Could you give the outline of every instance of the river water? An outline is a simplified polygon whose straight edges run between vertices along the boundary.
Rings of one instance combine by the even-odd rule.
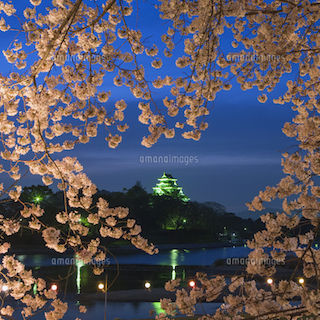
[[[144,271],[138,269],[135,273],[125,274],[118,279],[119,287],[116,285],[116,289],[122,289],[143,288],[144,281],[153,277],[152,281],[155,287],[162,287],[165,282],[175,277],[183,277],[183,266],[203,266],[210,265],[220,259],[243,257],[247,256],[250,251],[247,247],[240,247],[208,248],[189,249],[180,249],[160,250],[159,254],[150,256],[144,253],[117,254],[115,258],[111,256],[108,259],[108,264],[112,265],[116,264],[125,265],[146,265],[169,266],[171,271],[167,272],[151,273],[151,275]],[[99,301],[95,299],[85,303],[88,310],[87,314],[81,314],[81,320],[105,320],[104,315],[107,315],[106,319],[110,320],[121,319],[149,319],[162,312],[159,301],[153,302],[108,302],[105,308],[104,301]],[[39,270],[53,270],[58,268],[49,268],[58,265],[61,269],[65,263],[67,266],[73,257],[60,255],[60,260],[55,256],[40,254],[35,254],[31,255],[17,255],[16,257],[27,266],[35,268]],[[88,277],[89,270],[88,266],[76,265],[77,271],[71,281],[79,294],[81,290],[87,289],[91,283],[94,291],[98,281]],[[197,306],[196,313],[202,314],[213,313],[220,304],[215,303],[204,303]],[[74,319],[78,316],[76,304],[76,294],[71,299],[69,294],[70,307],[65,319]],[[141,283],[129,283],[138,279]],[[35,319],[42,320],[44,316]]]
[[[151,302],[153,303],[145,302],[132,303],[116,302],[108,302],[105,310],[104,302],[96,302],[96,303],[87,307],[87,312],[84,314],[80,314],[82,320],[117,320],[124,319],[122,320],[137,319],[139,320],[144,319],[154,319],[156,314],[157,315],[163,312],[160,305],[160,302]],[[203,303],[196,306],[195,314],[212,314],[219,307],[219,303]],[[68,309],[67,313],[63,319],[73,320],[79,315],[78,308],[75,304],[71,304]],[[34,320],[44,320],[43,316],[41,315],[33,317]]]
[[[171,266],[173,265],[178,266],[184,265],[188,266],[195,265],[210,265],[220,259],[243,257],[246,257],[250,251],[250,249],[246,247],[243,246],[239,247],[208,248],[190,249],[177,249],[173,248],[169,250],[160,250],[159,254],[155,255],[149,255],[143,252],[131,254],[117,254],[115,257],[109,256],[108,263],[113,264],[117,263],[122,264],[137,264]],[[31,255],[17,255],[17,258],[27,266],[36,266],[40,267],[66,263],[61,260],[57,260],[57,258],[52,256],[41,254],[35,254]],[[58,257],[63,257],[63,254]]]

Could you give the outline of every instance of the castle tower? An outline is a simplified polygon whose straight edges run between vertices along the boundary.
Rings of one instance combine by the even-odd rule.
[[[173,178],[174,177],[170,174],[164,173],[161,178],[157,180],[159,181],[155,187],[153,187],[153,194],[158,196],[162,196],[163,195],[181,199],[181,200],[186,202],[190,200],[183,192],[182,187],[179,187],[177,183],[177,179]]]

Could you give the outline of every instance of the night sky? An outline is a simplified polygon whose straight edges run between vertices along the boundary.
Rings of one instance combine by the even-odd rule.
[[[210,126],[198,142],[183,139],[178,136],[174,139],[162,139],[150,149],[140,146],[141,137],[146,133],[146,128],[142,125],[136,123],[134,114],[130,115],[131,128],[123,135],[123,143],[115,150],[108,149],[102,135],[89,145],[81,145],[73,152],[85,167],[90,177],[100,188],[117,191],[130,187],[138,180],[150,192],[164,171],[168,172],[178,179],[178,183],[183,187],[185,194],[193,200],[202,202],[207,201],[216,201],[226,206],[228,210],[238,213],[246,209],[245,202],[250,201],[264,186],[276,184],[282,176],[281,165],[281,153],[294,148],[293,142],[288,139],[282,134],[281,129],[284,122],[290,120],[292,114],[287,107],[276,105],[272,103],[260,104],[252,92],[236,93],[231,92],[223,93],[216,100],[213,112],[208,121]],[[181,160],[177,163],[147,163],[144,156],[165,156],[169,157],[178,156],[186,156],[196,158],[199,162],[187,163]],[[127,103],[135,114],[136,102]]]
[[[164,171],[168,172],[178,179],[178,183],[183,187],[185,194],[193,200],[202,202],[207,201],[216,201],[226,206],[228,210],[237,213],[246,210],[245,203],[251,200],[264,186],[277,184],[282,175],[280,160],[281,153],[285,151],[291,151],[294,146],[294,140],[290,140],[283,135],[281,129],[282,125],[292,117],[292,113],[289,107],[285,105],[276,105],[272,103],[272,97],[277,97],[285,88],[283,82],[271,96],[265,104],[259,103],[256,98],[258,90],[241,91],[235,82],[232,90],[219,93],[216,100],[211,106],[212,112],[208,118],[209,128],[204,132],[201,140],[197,142],[183,139],[177,135],[174,139],[162,139],[150,149],[144,147],[140,145],[142,137],[147,134],[147,127],[137,122],[138,115],[137,102],[126,88],[116,88],[109,103],[124,98],[128,104],[126,120],[131,128],[123,135],[123,141],[118,148],[114,150],[107,147],[103,132],[89,144],[77,146],[75,150],[67,154],[77,157],[84,166],[87,174],[99,188],[111,191],[119,191],[132,186],[139,180],[149,193]],[[141,25],[143,15],[142,30],[150,36],[149,43],[161,35],[161,29],[166,30],[166,24],[154,24],[155,13],[145,1],[146,8],[140,8],[138,19]],[[142,157],[149,156],[180,156],[197,157],[198,162],[193,164],[179,163],[157,164],[141,163]],[[12,34],[7,33],[2,37],[1,50],[5,49]],[[29,185],[37,181],[33,176],[29,175],[24,178],[23,185]],[[1,57],[2,68],[1,73],[6,74],[10,71],[3,57]],[[156,92],[156,98],[159,104],[164,96],[164,92]],[[159,72],[165,75],[169,70],[170,64]],[[226,46],[230,45],[230,37],[226,33],[225,38]],[[106,81],[105,88],[108,89],[112,81]]]

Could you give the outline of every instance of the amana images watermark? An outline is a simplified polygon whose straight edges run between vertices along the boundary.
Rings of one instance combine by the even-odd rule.
[[[167,155],[143,155],[139,156],[139,160],[140,164],[172,164],[185,165],[185,166],[197,164],[199,163],[199,157],[196,155],[173,155],[169,154]]]
[[[79,262],[82,263],[82,261],[75,258],[52,258],[51,260],[51,264],[54,265],[77,265]],[[111,263],[110,259],[108,258],[105,259],[100,261],[93,259],[92,258],[90,262],[86,263],[87,265],[100,266],[110,265]]]
[[[285,263],[284,261],[270,258],[262,258],[260,259],[250,258],[246,257],[248,258],[227,258],[226,260],[226,264],[229,265],[240,265],[245,266],[250,263],[252,265],[284,265]]]
[[[72,55],[65,53],[59,53],[53,57],[52,58],[53,61],[57,63],[61,63],[63,64],[68,61],[78,62],[89,61],[92,63],[104,63],[108,62],[111,58],[111,56],[106,54],[94,54],[84,53]]]
[[[250,53],[231,53],[226,56],[226,60],[228,61],[237,62],[248,62],[252,61],[261,62],[267,61],[269,62],[274,61],[278,61],[281,59],[280,55],[262,54],[256,55],[258,54]]]
[[[318,316],[314,315],[301,315],[303,316],[298,316],[295,318],[293,319],[298,320],[317,320],[318,318]],[[286,320],[289,318],[282,316],[278,318],[276,319],[278,320]]]

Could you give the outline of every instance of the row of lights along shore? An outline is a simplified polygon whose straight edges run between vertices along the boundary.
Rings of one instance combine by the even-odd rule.
[[[105,287],[104,283],[100,282],[99,284],[98,282],[98,289],[102,291],[106,288]],[[53,291],[57,291],[58,289],[58,285],[54,283],[54,284],[51,285],[50,289]],[[1,290],[1,291],[5,292],[8,291],[9,287],[6,284],[2,285]],[[144,286],[146,289],[150,289],[151,287],[151,283],[148,281],[146,281],[144,285]]]
[[[196,282],[194,280],[190,280],[188,283],[188,285],[192,288],[194,288],[196,286]],[[105,287],[104,283],[100,282],[99,284],[98,282],[98,289],[102,291],[104,291]],[[151,283],[148,281],[147,280],[144,284],[145,289],[150,289],[151,287]],[[58,285],[54,283],[54,284],[51,285],[50,289],[54,291],[57,291],[58,289]],[[1,286],[1,291],[5,292],[9,289],[7,285],[5,284]],[[268,278],[266,282],[267,282],[267,284],[271,285],[275,282],[274,281],[272,278]],[[300,277],[298,280],[299,284],[303,285],[305,282],[304,278]]]
[[[302,285],[306,282],[305,281],[304,278],[300,277],[299,279],[298,277],[298,283]],[[267,284],[272,285],[274,281],[273,280],[272,278],[268,278],[267,280]]]
[[[100,282],[99,284],[98,282],[98,289],[102,291],[104,291],[105,287],[104,283]],[[144,286],[146,289],[150,289],[151,287],[151,283],[148,281],[147,280],[144,284]]]
[[[196,284],[194,280],[190,280],[188,284],[191,288],[193,288],[197,285]],[[298,283],[301,285],[303,285],[305,282],[304,278],[300,277],[299,279],[298,277]],[[272,285],[274,281],[273,280],[272,278],[268,278],[267,281],[268,284],[271,285]]]
[[[194,288],[196,286],[196,282],[194,280],[190,280],[188,283],[188,285],[192,288]],[[148,281],[147,280],[144,284],[144,286],[146,289],[150,289],[151,287],[151,283]],[[105,286],[104,283],[100,282],[98,285],[98,289],[100,290],[104,290]],[[58,286],[56,284],[52,284],[51,286],[51,290],[56,291],[58,290]],[[304,278],[300,277],[298,280],[299,284],[303,285],[305,282]],[[272,285],[274,281],[273,280],[272,278],[268,278],[266,282],[270,285]],[[7,285],[3,285],[2,287],[2,291],[6,291],[8,290],[8,286]]]
[[[194,280],[190,280],[188,283],[188,285],[192,288],[193,288],[197,285],[196,284]],[[103,291],[105,287],[104,283],[100,282],[98,285],[98,289],[102,291]],[[148,281],[147,280],[144,284],[144,286],[146,289],[150,289],[151,287],[151,283]],[[7,285],[5,284],[1,286],[1,291],[5,292],[9,289]],[[56,291],[58,290],[58,288],[57,284],[52,284],[50,288],[51,290]],[[268,283],[266,284],[272,285],[274,281],[273,280],[272,278],[268,278],[266,282]],[[303,285],[305,281],[302,277],[298,279],[299,284]]]
[[[192,288],[194,288],[196,286],[196,282],[194,280],[190,280],[188,283],[188,285]],[[144,284],[145,289],[150,289],[151,287],[151,283],[148,281],[147,280]],[[104,283],[100,282],[98,285],[98,289],[100,290],[104,290],[105,286]],[[52,284],[50,289],[54,291],[56,291],[58,290],[58,286],[56,284]],[[305,282],[304,278],[300,277],[298,280],[299,284],[303,285]],[[274,281],[273,280],[272,278],[268,278],[266,282],[270,285],[272,285]],[[7,285],[3,285],[1,289],[2,291],[6,291],[8,290],[8,286]]]
[[[5,284],[1,286],[1,291],[3,292],[7,292],[9,289],[8,285]],[[50,290],[55,291],[59,290],[58,289],[58,285],[56,284],[52,284],[50,288]]]

